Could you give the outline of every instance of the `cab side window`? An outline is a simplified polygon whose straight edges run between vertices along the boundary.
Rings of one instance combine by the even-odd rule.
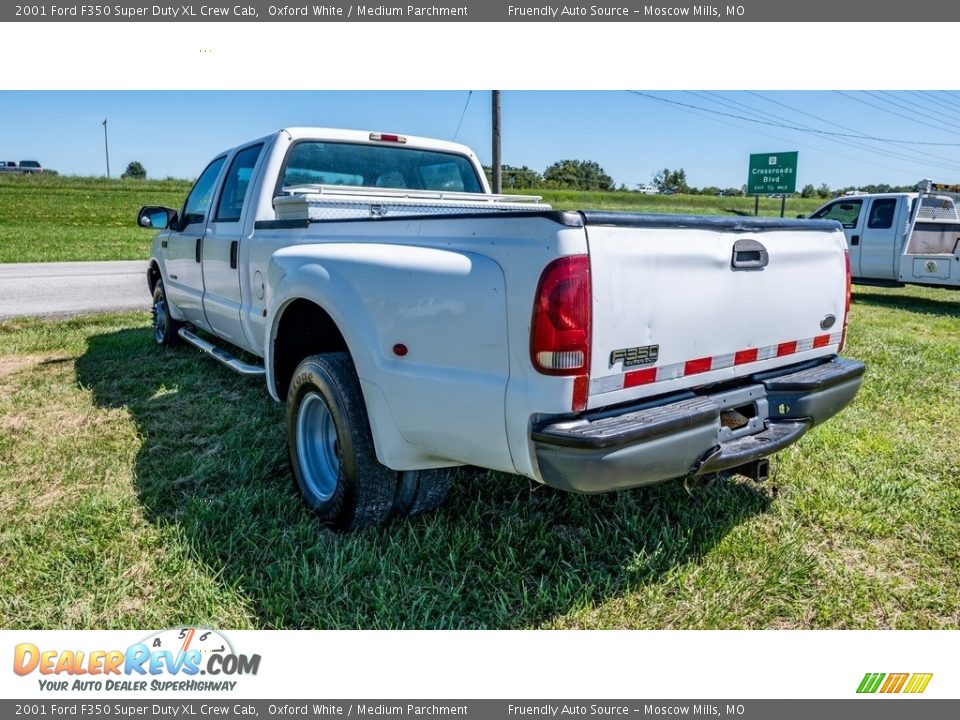
[[[874,200],[871,206],[867,226],[871,229],[888,229],[892,227],[895,214],[897,200],[894,198],[887,198]]]
[[[210,163],[197,180],[186,200],[183,211],[181,214],[180,227],[184,228],[189,225],[203,222],[205,218],[210,205],[216,181],[225,161],[225,157],[219,157]]]
[[[239,222],[242,213],[245,197],[254,168],[264,145],[258,144],[239,151],[234,158],[228,171],[218,203],[215,221],[220,222]]]
[[[846,228],[856,228],[862,206],[862,200],[843,200],[835,202],[819,211],[812,216],[813,219],[821,219],[834,220],[839,222]]]

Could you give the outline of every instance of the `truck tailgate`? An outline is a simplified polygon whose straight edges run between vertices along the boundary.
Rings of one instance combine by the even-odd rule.
[[[758,218],[713,218],[584,211],[590,259],[593,301],[590,399],[587,407],[594,408],[728,380],[837,353],[842,338],[847,288],[844,233],[836,222]]]

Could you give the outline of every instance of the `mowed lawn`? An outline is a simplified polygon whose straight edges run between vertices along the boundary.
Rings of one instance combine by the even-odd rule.
[[[135,260],[148,258],[153,232],[136,226],[136,213],[141,206],[150,204],[181,207],[191,183],[181,180],[127,180],[73,177],[0,175],[0,263],[99,260]]]
[[[135,224],[137,209],[148,204],[181,208],[191,182],[184,180],[108,180],[101,178],[0,175],[0,263],[87,260],[135,260],[148,258],[153,232],[139,228]],[[754,198],[681,195],[662,196],[623,192],[608,193],[548,190],[519,191],[539,194],[555,208],[568,210],[605,209],[677,213],[715,214],[732,216],[753,214]],[[823,204],[824,200],[791,198],[787,202],[787,216],[810,212]],[[761,215],[779,215],[780,200],[763,198],[760,205]]]
[[[438,513],[351,535],[337,535],[315,523],[292,489],[281,428],[282,407],[269,400],[259,382],[241,379],[189,349],[163,350],[152,345],[147,314],[107,315],[61,321],[19,320],[0,324],[0,628],[161,628],[185,623],[231,628],[960,628],[960,294],[915,288],[892,291],[857,288],[847,355],[868,362],[867,382],[855,405],[778,456],[771,482],[760,485],[736,478],[686,490],[681,481],[607,496],[569,496],[499,473],[462,472],[448,503]]]

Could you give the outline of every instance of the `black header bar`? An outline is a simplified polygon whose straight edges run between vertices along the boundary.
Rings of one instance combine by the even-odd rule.
[[[91,4],[71,2],[27,2],[0,6],[0,21],[5,22],[428,22],[838,22],[858,23],[858,35],[869,32],[870,22],[952,22],[960,20],[960,3],[945,3],[941,0],[917,0],[911,4],[889,0],[846,0],[840,4],[833,0],[736,0],[732,3],[698,4],[683,2],[620,2],[605,0],[590,3],[506,2],[495,0],[441,0],[431,3],[413,2],[358,3],[329,0],[284,3],[253,0],[238,3],[150,2],[129,1],[119,3]],[[757,43],[773,42],[786,43],[788,38],[757,38]],[[793,38],[799,45],[805,33],[801,29]]]

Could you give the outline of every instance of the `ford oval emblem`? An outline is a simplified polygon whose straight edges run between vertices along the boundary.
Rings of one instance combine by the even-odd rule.
[[[828,330],[833,327],[836,322],[836,316],[832,314],[828,314],[824,316],[820,322],[820,326],[822,330]]]

